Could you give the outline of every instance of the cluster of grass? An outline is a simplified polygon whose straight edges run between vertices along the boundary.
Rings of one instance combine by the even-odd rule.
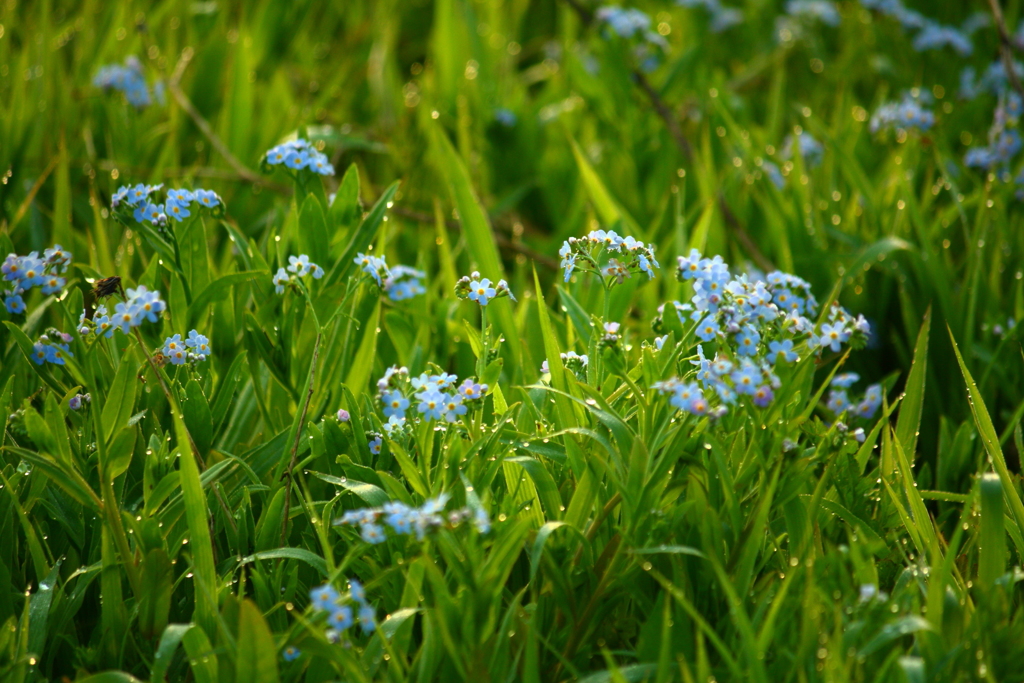
[[[838,3],[839,25],[786,17],[783,2],[744,2],[744,23],[715,34],[704,9],[658,0],[639,2],[658,38],[625,39],[586,1],[403,0],[104,3],[7,3],[0,19],[0,256],[61,246],[74,255],[60,293],[25,292],[26,313],[0,311],[0,680],[181,681],[819,681],[1024,681],[1024,614],[1019,603],[1024,520],[1019,470],[1024,402],[1017,320],[1024,316],[1024,239],[1010,166],[985,172],[963,165],[966,149],[987,140],[996,97],[957,98],[963,66],[982,72],[1000,55],[995,27],[979,29],[970,58],[948,49],[918,53],[896,21],[850,0]],[[674,403],[655,384],[695,371],[697,331],[671,304],[694,296],[693,281],[675,278],[676,260],[694,249],[732,264],[733,273],[793,272],[814,287],[825,321],[834,301],[872,324],[866,349],[818,352],[802,337],[766,408],[742,396],[723,414]],[[451,420],[422,420],[412,395],[405,425],[389,426],[377,382],[391,366],[474,379],[488,389]],[[580,270],[564,279],[558,247],[595,230],[614,230],[654,246],[660,265],[652,279],[635,270],[623,283]],[[111,203],[118,187],[140,183],[216,191],[220,205],[160,228]],[[80,333],[80,314],[122,301],[138,285],[159,292],[167,310],[123,334]],[[931,95],[936,122],[929,130],[870,133],[870,113],[910,89]],[[831,380],[851,370],[883,387],[884,401],[869,419],[827,409]],[[149,104],[141,108],[93,82],[102,67],[137,55]],[[309,139],[338,171],[328,177],[271,163],[264,152],[294,137]],[[358,261],[366,253],[419,270],[422,293],[392,298]],[[421,534],[393,520],[375,530],[335,521],[358,510],[400,503]],[[194,329],[209,338],[212,353],[177,365],[163,340]],[[459,282],[474,270],[512,291],[481,307]],[[38,338],[72,334],[61,363],[33,361]],[[976,7],[918,2],[934,20],[959,25]],[[274,278],[299,253],[322,267],[324,276]],[[804,132],[821,143],[820,162],[785,150]],[[335,598],[369,618],[349,627]],[[312,590],[328,584],[330,600],[318,608]],[[1002,8],[1012,28],[1021,3]]]

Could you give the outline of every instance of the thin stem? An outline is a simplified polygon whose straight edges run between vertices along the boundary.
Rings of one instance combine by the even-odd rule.
[[[284,475],[286,481],[284,513],[282,522],[281,543],[282,547],[286,545],[287,532],[290,513],[290,500],[291,496],[293,472],[296,462],[298,448],[302,432],[302,427],[305,421],[309,406],[314,390],[315,377],[322,335],[322,330],[318,327],[310,366],[307,391],[303,406],[295,431],[289,465]]]
[[[989,0],[989,4],[1000,38],[1000,55],[1010,84],[1019,95],[1024,99],[1024,88],[1014,68],[1012,52],[1013,43],[1006,26],[1004,17],[998,0]]]
[[[486,306],[481,306],[481,312],[480,316],[481,326],[481,342],[482,348],[481,353],[477,360],[477,382],[481,381],[486,367],[486,361],[488,353],[487,314]]]

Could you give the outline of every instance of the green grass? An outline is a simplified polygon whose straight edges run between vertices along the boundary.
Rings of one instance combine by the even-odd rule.
[[[670,51],[657,69],[638,80],[628,44],[602,34],[585,3],[463,0],[131,4],[89,1],[8,4],[0,17],[0,255],[63,245],[75,255],[64,295],[27,295],[29,314],[0,317],[0,681],[518,681],[1020,681],[1024,636],[1019,583],[1024,534],[1020,465],[1024,396],[1019,327],[997,336],[993,328],[1024,316],[1024,232],[1013,184],[962,166],[967,139],[985,140],[995,98],[957,99],[960,67],[987,68],[996,48],[994,29],[977,33],[975,57],[916,52],[896,25],[849,1],[838,4],[844,21],[780,43],[774,26],[783,2],[746,2],[746,22],[724,34],[710,33],[705,13],[662,1],[637,4],[666,27]],[[659,305],[693,294],[671,271],[692,246],[735,265],[791,271],[873,323],[876,344],[791,368],[770,409],[738,408],[717,422],[677,412],[650,386],[691,366],[693,332],[659,317],[671,339],[660,352],[651,345]],[[436,432],[425,422],[373,454],[365,434],[384,430],[376,382],[390,365],[482,378],[492,391],[456,428]],[[31,363],[32,343],[50,327],[73,333],[97,277],[160,290],[169,310],[136,336],[73,342],[66,367]],[[662,271],[606,292],[588,275],[563,284],[557,253],[562,241],[602,227],[655,244]],[[454,508],[487,509],[494,529],[479,535],[468,524],[370,546],[350,527],[330,524],[348,510],[395,500],[417,505],[443,492]],[[109,198],[120,185],[142,182],[215,189],[226,207],[162,234],[113,217]],[[308,604],[310,587],[361,579],[381,624],[372,636],[354,628],[334,645]],[[885,384],[888,397],[861,444],[837,428],[821,399],[837,369]],[[926,136],[871,136],[865,116],[911,86],[933,92],[938,123]],[[167,104],[140,110],[90,84],[99,67],[134,54],[167,86]],[[324,181],[260,173],[263,152],[295,133],[319,142],[338,172]],[[360,275],[352,257],[368,251],[427,272],[425,295],[394,303]],[[799,126],[824,143],[823,163],[807,168],[796,158],[780,190],[760,170]],[[164,337],[194,328],[212,338],[213,356],[193,369],[151,362]],[[481,308],[454,295],[457,279],[473,270],[508,281],[514,295]],[[298,252],[324,266],[325,278],[278,296],[270,278]],[[595,322],[623,322],[623,351],[603,353]],[[954,25],[975,8],[921,4],[922,12]],[[579,377],[558,355],[571,349],[594,359]],[[93,399],[84,411],[69,410],[69,398],[87,390]],[[1006,2],[1007,21],[1016,26],[1021,3]]]

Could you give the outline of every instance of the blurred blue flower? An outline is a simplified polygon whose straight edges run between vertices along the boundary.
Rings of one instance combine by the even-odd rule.
[[[788,14],[792,16],[820,21],[830,26],[838,26],[841,20],[839,12],[834,3],[828,0],[788,0],[785,7]]]

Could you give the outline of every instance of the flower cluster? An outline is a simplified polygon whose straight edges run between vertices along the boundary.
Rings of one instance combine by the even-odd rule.
[[[26,256],[19,256],[12,253],[7,255],[0,268],[4,282],[11,283],[11,289],[4,292],[6,310],[10,313],[15,314],[25,313],[26,308],[23,295],[37,285],[44,295],[59,294],[66,284],[66,279],[56,273],[66,273],[72,259],[72,254],[63,249],[59,244],[44,250],[42,259],[35,250]]]
[[[275,166],[283,165],[288,168],[295,170],[307,169],[320,175],[331,176],[335,175],[335,170],[326,156],[307,140],[303,139],[296,139],[287,141],[268,150],[263,158],[270,171]]]
[[[320,266],[310,261],[308,255],[301,254],[297,256],[289,256],[289,266],[279,268],[272,280],[277,294],[283,294],[287,286],[308,275],[312,275],[315,280],[324,277],[324,271]]]
[[[385,288],[385,283],[392,277],[391,272],[386,263],[385,257],[381,256],[380,257],[368,254],[358,253],[354,260],[355,264],[359,266],[361,271],[371,276],[379,287]]]
[[[724,31],[744,21],[744,16],[739,9],[722,6],[720,0],[676,0],[678,5],[689,8],[702,7],[711,15],[710,28],[712,32],[717,33]]]
[[[992,169],[996,167],[1007,167],[1012,159],[1019,153],[1022,147],[1022,141],[1017,129],[1002,129],[990,134],[990,144],[982,147],[973,147],[965,154],[964,161],[965,165],[986,170]]]
[[[929,21],[919,32],[913,41],[913,46],[918,52],[923,51],[943,48],[948,46],[955,50],[959,55],[965,57],[970,56],[973,51],[973,45],[968,35],[959,29]]]
[[[559,354],[564,366],[574,373],[578,378],[584,378],[589,362],[588,354],[578,355],[573,351],[570,351]],[[540,373],[545,375],[550,374],[550,370],[548,360],[544,359],[540,369]]]
[[[51,329],[45,334],[41,335],[33,347],[32,360],[38,365],[49,363],[57,365],[66,365],[65,356],[74,357],[69,348],[69,344],[73,339],[72,335]]]
[[[208,338],[193,329],[188,334],[187,338],[183,341],[180,334],[176,334],[166,339],[160,351],[164,358],[174,365],[182,365],[188,362],[194,363],[205,361],[212,352]]]
[[[482,278],[479,272],[474,271],[470,276],[464,276],[456,282],[455,291],[458,298],[473,300],[483,308],[494,298],[510,297],[513,301],[517,301],[504,278],[493,286],[488,278]]]
[[[126,213],[128,208],[133,209],[132,216],[136,222],[142,223],[147,221],[156,226],[167,226],[169,218],[181,222],[192,215],[190,208],[194,202],[201,208],[216,210],[224,205],[221,199],[213,190],[200,189],[192,191],[184,189],[171,189],[166,191],[166,198],[162,204],[150,200],[150,195],[162,189],[163,185],[150,185],[138,184],[134,187],[122,186],[112,196],[111,205],[114,210],[123,209]]]
[[[91,394],[87,393],[83,394],[79,393],[69,399],[69,409],[76,411],[81,409],[83,405],[91,403]]]
[[[78,328],[81,335],[97,334],[108,338],[112,337],[115,328],[125,334],[129,333],[131,328],[138,327],[144,321],[157,322],[160,314],[166,309],[166,304],[160,297],[160,292],[148,290],[143,284],[136,289],[127,289],[127,301],[117,303],[112,317],[104,305],[97,306],[91,320],[87,318],[87,313],[83,310],[79,319]]]
[[[390,528],[395,534],[410,536],[415,535],[418,540],[423,540],[427,533],[447,525],[453,527],[470,518],[478,533],[487,533],[491,527],[490,518],[482,507],[477,506],[464,508],[449,513],[445,516],[441,514],[450,496],[446,493],[426,501],[417,509],[397,501],[388,503],[381,507],[363,508],[346,512],[340,519],[335,521],[335,525],[359,526],[362,539],[371,544],[379,544],[387,541],[386,528]]]
[[[881,405],[883,397],[883,390],[881,384],[873,384],[867,388],[861,401],[853,404],[848,395],[848,389],[861,378],[855,373],[844,373],[835,376],[832,381],[829,395],[826,405],[829,410],[838,417],[845,412],[854,416],[869,419],[873,417]]]
[[[922,132],[929,130],[934,124],[935,120],[934,113],[923,107],[920,98],[916,98],[906,93],[901,101],[885,103],[875,111],[870,120],[869,129],[873,134],[883,130],[901,129],[906,130],[915,128]]]
[[[816,20],[834,27],[840,25],[840,15],[834,3],[827,0],[788,0],[785,7],[787,14],[794,17],[810,20]]]
[[[142,65],[137,57],[129,56],[122,65],[114,64],[102,66],[93,79],[93,85],[106,90],[113,89],[123,93],[127,100],[137,108],[142,108],[152,104],[152,98],[142,70]],[[158,82],[154,89],[157,100],[163,104],[163,84]]]
[[[392,301],[400,301],[424,294],[426,290],[421,281],[426,277],[425,273],[409,266],[399,265],[389,269],[384,265],[387,275],[383,282],[383,290]],[[380,270],[374,269],[372,274],[379,274]]]
[[[991,63],[979,79],[974,68],[969,66],[964,68],[960,75],[960,96],[971,101],[984,92],[999,96],[1009,92],[1009,80],[1005,66],[1001,59]],[[1019,75],[1024,73],[1024,66],[1019,62],[1013,62],[1013,70]]]
[[[782,144],[782,158],[787,160],[793,158],[795,151],[798,151],[805,165],[809,167],[814,167],[820,164],[823,159],[824,153],[824,148],[820,142],[816,140],[813,136],[805,131],[800,131],[795,137],[790,135],[785,138]]]
[[[607,27],[606,34],[609,30],[623,39],[637,41],[634,55],[644,71],[652,71],[659,65],[662,54],[669,46],[664,37],[651,29],[651,17],[642,11],[634,8],[624,9],[615,5],[609,5],[597,9],[596,19]]]
[[[921,51],[951,47],[961,56],[969,56],[973,51],[970,35],[985,24],[975,16],[970,17],[960,29],[939,24],[916,11],[906,8],[900,0],[861,0],[861,4],[895,20],[907,31],[920,31],[913,39],[913,45],[916,50]]]
[[[352,579],[349,583],[348,599],[355,603],[359,611],[354,619],[352,608],[338,591],[328,582],[310,590],[311,607],[314,613],[326,613],[328,629],[326,635],[329,642],[339,642],[342,633],[352,626],[357,618],[364,633],[372,633],[376,628],[376,611],[367,600],[364,587],[359,581]],[[300,653],[295,647],[292,652],[285,650],[284,657],[288,660],[296,659]]]
[[[385,428],[390,433],[405,423],[407,411],[412,404],[409,395],[416,400],[416,412],[425,420],[443,420],[452,424],[469,411],[466,402],[483,399],[489,387],[468,377],[460,385],[455,375],[442,372],[437,374],[422,373],[417,377],[410,378],[407,368],[392,365],[377,383],[378,393],[383,406],[383,414],[387,421]]]
[[[818,305],[807,282],[796,276],[776,271],[752,282],[745,274],[734,278],[721,257],[706,259],[694,248],[688,256],[679,258],[677,274],[680,280],[693,282],[694,294],[689,304],[672,303],[681,323],[687,318],[697,324],[693,331],[702,342],[716,344],[717,350],[713,359],[705,358],[703,345],[697,345],[698,357],[690,362],[697,368],[696,378],[705,391],[713,391],[723,406],[734,403],[739,396],[749,396],[755,406],[764,407],[771,402],[781,381],[774,371],[775,364],[797,362],[799,347],[817,355],[826,349],[837,352],[845,345],[865,344],[870,327],[862,315],[856,319],[835,303],[817,324],[809,318],[817,315]],[[704,392],[695,392],[691,385],[673,378],[656,386],[659,390],[673,395],[673,405],[696,414],[705,414],[709,410]]]
[[[652,280],[655,276],[655,269],[661,268],[654,255],[655,248],[653,244],[647,245],[631,236],[622,238],[614,231],[596,230],[581,239],[571,237],[565,241],[559,251],[565,282],[569,282],[575,269],[598,274],[612,282],[621,283],[633,273],[644,273]]]

